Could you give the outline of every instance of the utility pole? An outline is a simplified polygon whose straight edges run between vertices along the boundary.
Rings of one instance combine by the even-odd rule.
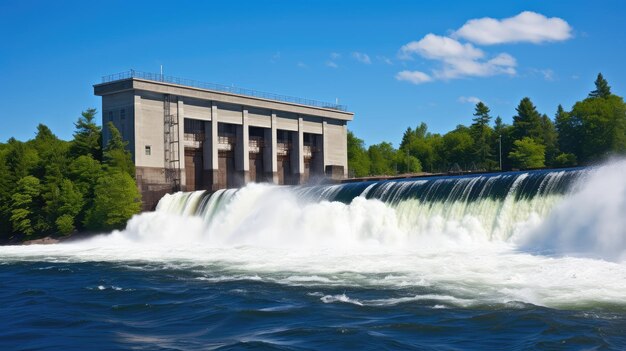
[[[502,140],[502,136],[503,135],[499,134],[499,157],[500,171],[502,172]]]

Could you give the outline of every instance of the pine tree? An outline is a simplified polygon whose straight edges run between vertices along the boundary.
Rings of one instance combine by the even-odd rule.
[[[478,163],[482,169],[486,169],[491,168],[487,161],[491,156],[491,147],[490,142],[492,131],[489,125],[491,119],[490,110],[483,102],[478,102],[475,107],[473,122],[470,128],[474,143],[474,154]]]
[[[97,160],[102,160],[101,139],[101,129],[95,122],[96,109],[91,108],[82,112],[82,115],[74,125],[76,129],[71,148],[71,155],[75,158],[84,155],[90,155]]]
[[[541,116],[532,102],[528,97],[524,97],[520,102],[516,109],[517,115],[513,117],[513,138],[516,140],[520,140],[525,137],[535,138],[533,139],[541,140],[542,132],[542,125]]]
[[[599,97],[602,98],[606,98],[610,96],[611,94],[610,86],[609,86],[607,81],[606,81],[601,73],[599,73],[595,82],[596,89],[588,94],[590,98],[595,98]]]
[[[118,169],[128,174],[134,178],[135,174],[135,167],[130,152],[126,148],[127,142],[123,140],[121,134],[111,121],[107,125],[110,137],[103,154],[103,159],[105,167],[109,168]]]

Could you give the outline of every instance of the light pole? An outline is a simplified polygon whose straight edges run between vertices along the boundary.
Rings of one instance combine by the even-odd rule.
[[[502,143],[501,145],[502,140],[502,136],[503,135],[499,134],[499,158],[500,170],[502,173]]]

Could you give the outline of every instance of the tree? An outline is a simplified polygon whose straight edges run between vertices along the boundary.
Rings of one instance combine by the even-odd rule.
[[[575,104],[570,113],[571,122],[575,129],[575,134],[579,140],[580,146],[577,152],[578,160],[583,163],[587,163],[600,160],[614,153],[622,154],[626,152],[626,105],[621,97],[615,95],[611,95],[603,98],[588,98]]]
[[[135,167],[130,152],[126,148],[127,142],[123,140],[119,131],[112,122],[108,122],[107,126],[110,137],[103,154],[103,162],[105,167],[119,170],[128,174],[134,178],[135,174]]]
[[[10,220],[14,231],[28,235],[33,235],[38,227],[38,220],[37,215],[39,198],[41,189],[39,180],[32,176],[27,176],[18,180],[17,188],[17,192],[12,195],[11,212]]]
[[[579,154],[580,152],[580,141],[581,137],[580,133],[581,131],[579,121],[572,119],[569,113],[559,104],[555,116],[555,128],[558,136],[557,141],[558,149],[564,153]]]
[[[462,169],[466,170],[473,169],[472,162],[474,154],[473,152],[474,148],[473,140],[469,128],[459,125],[456,129],[448,133],[443,136],[444,158],[448,166],[448,169],[455,164],[458,164]]]
[[[576,166],[577,164],[577,158],[574,154],[570,153],[561,153],[556,157],[554,161],[553,166],[558,167],[567,167]]]
[[[95,124],[95,116],[97,112],[95,108],[90,108],[82,112],[82,114],[74,125],[76,129],[74,135],[74,140],[72,141],[71,154],[74,158],[84,155],[91,155],[91,157],[97,160],[102,160],[102,149],[101,151],[102,135],[101,128]]]
[[[348,131],[347,138],[347,146],[348,162],[348,166],[351,176],[358,177],[362,177],[366,176],[370,174],[370,162],[368,154],[366,149],[365,149],[363,140],[356,137],[352,131]]]
[[[520,102],[516,109],[517,113],[513,118],[513,133],[512,135],[515,140],[519,140],[525,137],[530,137],[541,141],[542,131],[542,125],[541,116],[537,111],[535,106],[529,98],[525,97]]]
[[[609,86],[607,81],[606,81],[601,73],[599,73],[595,82],[596,89],[589,93],[589,98],[606,98],[610,96],[611,94],[610,86]]]
[[[52,195],[47,197],[46,204],[50,217],[56,228],[61,234],[68,234],[75,229],[75,219],[82,209],[84,203],[82,194],[69,179],[63,179],[58,187],[55,183],[51,190]]]
[[[524,139],[514,141],[513,151],[509,154],[509,158],[513,161],[513,165],[521,169],[536,168],[541,168],[545,166],[545,147],[532,138],[528,137],[522,138]]]
[[[403,137],[400,147],[400,151],[416,158],[420,163],[423,169],[432,172],[436,171],[442,167],[443,160],[442,156],[443,144],[443,140],[439,134],[433,134],[428,132],[428,126],[423,122],[415,129],[408,128]]]
[[[475,107],[473,122],[470,128],[474,143],[474,156],[480,166],[484,169],[490,168],[490,162],[488,162],[492,155],[491,150],[492,150],[491,141],[492,130],[489,125],[491,118],[489,108],[482,102],[478,102]]]
[[[383,142],[382,143],[369,146],[368,152],[371,164],[370,165],[370,174],[375,175],[393,175],[397,173],[396,152],[391,143]]]
[[[407,150],[397,150],[395,160],[396,165],[397,163],[397,169],[399,173],[418,173],[422,171],[422,167],[420,161],[416,157],[409,154]]]
[[[541,140],[546,149],[545,160],[546,164],[552,165],[558,153],[558,136],[554,125],[548,116],[544,114],[541,118],[542,132],[541,136]]]
[[[128,174],[119,170],[112,169],[108,169],[98,180],[94,190],[95,197],[93,206],[88,210],[85,221],[85,225],[88,229],[95,230],[110,230],[122,228],[129,219],[135,214],[139,213],[141,208],[140,194],[132,177]]]

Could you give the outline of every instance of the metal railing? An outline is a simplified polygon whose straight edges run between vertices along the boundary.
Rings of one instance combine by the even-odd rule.
[[[127,79],[135,78],[153,81],[162,82],[193,87],[198,88],[247,96],[284,102],[336,110],[343,111],[347,111],[347,106],[343,105],[289,96],[263,92],[254,90],[198,81],[170,76],[154,73],[131,70],[129,71],[113,74],[102,77],[102,83],[107,83]]]

